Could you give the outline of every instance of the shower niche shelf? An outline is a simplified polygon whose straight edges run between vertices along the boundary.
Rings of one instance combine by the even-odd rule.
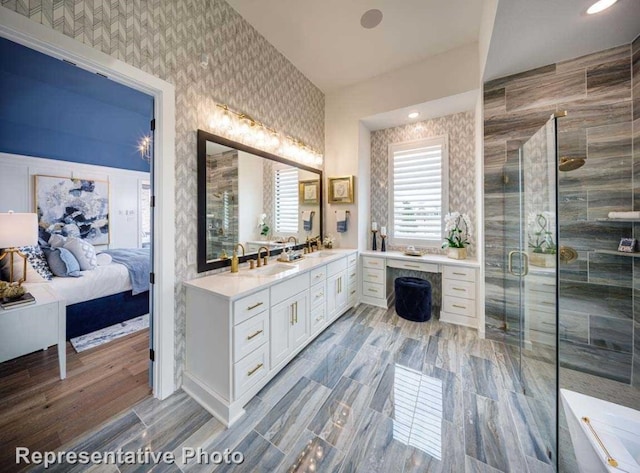
[[[593,253],[603,254],[614,255],[628,257],[640,257],[640,252],[632,253],[628,253],[612,250],[601,250],[597,249],[593,251],[595,252]]]

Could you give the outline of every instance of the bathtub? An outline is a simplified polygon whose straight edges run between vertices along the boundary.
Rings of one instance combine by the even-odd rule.
[[[640,473],[640,412],[626,407],[567,390],[561,389],[561,397],[578,465],[581,473],[619,473],[623,472],[632,473]]]

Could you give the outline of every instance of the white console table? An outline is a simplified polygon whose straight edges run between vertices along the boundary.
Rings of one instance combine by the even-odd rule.
[[[477,292],[479,261],[471,259],[459,260],[451,259],[443,255],[408,256],[396,251],[383,252],[373,251],[362,251],[361,255],[362,281],[362,302],[379,307],[388,308],[394,299],[394,285],[389,268],[394,268],[442,274],[442,296],[440,320],[446,322],[478,328],[478,317],[479,311]]]

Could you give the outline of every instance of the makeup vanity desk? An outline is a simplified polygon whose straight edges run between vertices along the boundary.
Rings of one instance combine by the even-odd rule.
[[[480,266],[478,261],[473,259],[457,260],[440,255],[409,256],[397,251],[382,252],[374,251],[361,251],[362,283],[362,293],[361,302],[387,309],[394,302],[394,284],[392,273],[388,268],[394,268],[432,273],[440,273],[442,277],[442,295],[440,321],[478,328],[478,316],[480,312],[478,306],[477,290],[478,274]]]

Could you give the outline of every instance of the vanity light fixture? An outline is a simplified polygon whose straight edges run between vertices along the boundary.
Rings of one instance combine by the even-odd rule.
[[[323,162],[323,156],[316,152],[303,142],[295,138],[281,134],[250,117],[249,115],[231,110],[226,104],[216,104],[217,109],[209,123],[210,127],[217,130],[223,135],[231,136],[248,145],[275,153],[298,162],[320,166]]]
[[[418,112],[412,112],[408,114],[408,118],[413,119],[419,117],[420,113]]]
[[[587,14],[596,14],[601,12],[615,4],[618,0],[598,0],[592,5],[587,9]]]

